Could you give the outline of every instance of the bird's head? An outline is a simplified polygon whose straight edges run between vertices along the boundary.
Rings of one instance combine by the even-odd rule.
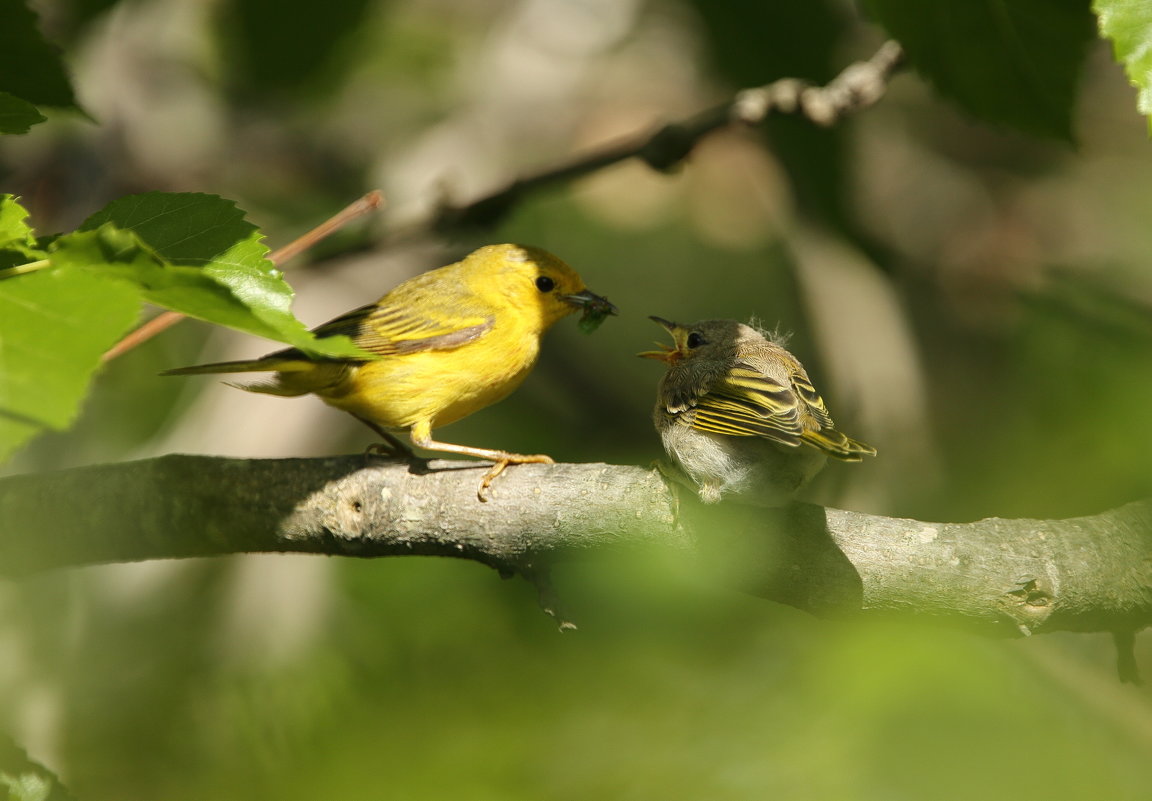
[[[662,361],[672,366],[684,361],[702,358],[707,359],[723,358],[738,349],[739,345],[750,338],[763,338],[755,329],[733,320],[705,320],[689,325],[679,324],[654,315],[650,319],[662,326],[670,333],[673,339],[673,345],[657,343],[658,350],[640,352],[638,356]]]
[[[579,274],[561,259],[540,248],[513,244],[485,246],[469,255],[466,261],[475,261],[478,277],[523,314],[529,314],[542,332],[560,319],[576,311],[582,311],[581,328],[590,332],[607,317],[617,313],[616,307],[605,298],[588,290]]]

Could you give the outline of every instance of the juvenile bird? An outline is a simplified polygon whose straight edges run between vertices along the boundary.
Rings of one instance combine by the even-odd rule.
[[[316,395],[328,404],[352,414],[384,438],[393,454],[411,456],[411,451],[390,432],[407,430],[412,444],[428,450],[472,456],[494,462],[477,491],[481,501],[493,479],[511,464],[553,462],[550,457],[439,442],[432,438],[432,430],[458,420],[507,396],[521,384],[536,362],[541,337],[556,321],[582,308],[582,327],[590,328],[617,309],[605,299],[588,291],[579,275],[562,260],[539,248],[510,244],[483,246],[459,262],[412,277],[395,287],[376,302],[348,312],[314,329],[318,337],[345,335],[378,358],[365,360],[312,357],[292,347],[255,360],[216,363],[168,370],[165,375],[274,371],[272,382],[237,386],[248,391],[284,396]]]
[[[667,453],[697,486],[700,498],[707,503],[718,502],[726,492],[740,494],[743,500],[767,506],[786,504],[824,465],[827,454],[845,461],[861,461],[864,455],[875,455],[875,449],[836,430],[824,403],[798,360],[787,350],[751,326],[731,320],[706,320],[686,326],[657,317],[650,318],[671,332],[675,345],[637,354],[665,362],[669,368],[660,383],[653,418]]]

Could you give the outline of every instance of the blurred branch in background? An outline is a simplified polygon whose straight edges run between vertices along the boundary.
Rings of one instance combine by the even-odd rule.
[[[738,508],[678,508],[653,472],[596,464],[511,469],[473,519],[476,465],[418,476],[361,458],[264,462],[250,459],[359,451],[364,433],[317,401],[284,402],[215,384],[162,381],[155,373],[194,360],[252,357],[266,349],[252,339],[183,325],[105,367],[73,430],[41,437],[4,470],[32,474],[0,484],[0,569],[28,576],[0,584],[0,726],[83,799],[297,801],[370,796],[572,801],[622,797],[730,801],[766,796],[821,801],[1035,797],[1073,801],[1144,798],[1152,780],[1150,695],[1112,680],[1108,635],[1061,634],[1012,642],[964,634],[1118,630],[1121,646],[1147,618],[1148,502],[1152,495],[1152,449],[1148,446],[1151,159],[1136,95],[1096,34],[1088,3],[976,3],[708,0],[342,0],[328,4],[242,0],[33,2],[97,125],[60,113],[0,146],[2,191],[22,196],[40,233],[71,230],[99,208],[136,192],[210,193],[233,199],[270,242],[286,242],[374,186],[388,193],[388,225],[334,237],[308,254],[314,262],[410,234],[412,243],[291,274],[298,318],[319,323],[481,241],[545,245],[610,293],[625,313],[595,338],[558,326],[522,389],[452,435],[580,461],[644,464],[659,445],[647,420],[656,376],[631,356],[654,335],[644,316],[757,318],[795,333],[793,342],[843,424],[879,447],[881,458],[855,471],[826,470],[801,505],[771,520]],[[803,107],[887,38],[898,40],[917,76],[877,82],[885,101],[823,129]],[[558,561],[556,583],[583,632],[562,638],[541,618],[527,582],[499,582],[480,562],[541,581]],[[1139,77],[1146,40],[1113,0],[1091,3]],[[469,559],[320,559],[288,554],[185,558],[248,549],[344,553],[442,553]],[[762,124],[733,117],[737,97],[757,114],[764,96],[737,94],[785,75],[811,82],[772,84],[796,109],[773,108]],[[0,83],[50,75],[12,49]],[[193,451],[245,460],[176,457],[112,466],[111,462]],[[0,747],[0,774],[34,773]],[[1138,637],[1139,664],[1152,665],[1152,638]],[[821,621],[755,595],[814,610]],[[114,560],[98,568],[28,570]]]
[[[450,235],[470,229],[495,227],[528,193],[573,180],[634,157],[657,171],[668,172],[680,164],[706,135],[733,125],[754,126],[762,124],[773,114],[799,115],[820,126],[830,126],[845,116],[872,106],[884,96],[888,82],[904,63],[903,51],[896,41],[888,41],[868,60],[851,64],[824,87],[796,78],[783,78],[766,85],[739,91],[731,101],[678,122],[666,124],[654,133],[632,136],[558,166],[517,179],[504,188],[462,205],[455,205],[445,197],[430,217],[401,225],[387,237],[386,243],[393,244],[428,235]]]
[[[176,455],[156,459],[0,479],[0,515],[7,523],[0,544],[0,569],[7,576],[89,564],[258,552],[293,552],[364,557],[428,555],[473,559],[507,573],[531,574],[577,554],[630,547],[699,548],[705,566],[723,584],[820,615],[899,612],[1004,636],[1067,630],[1131,633],[1152,623],[1152,500],[1140,501],[1096,515],[1066,520],[988,519],[970,523],[932,523],[797,504],[777,510],[728,503],[704,507],[668,488],[656,470],[601,464],[523,465],[507,472],[492,489],[492,504],[474,501],[475,468],[469,462],[433,461],[420,470],[367,457],[281,460],[242,460]]]

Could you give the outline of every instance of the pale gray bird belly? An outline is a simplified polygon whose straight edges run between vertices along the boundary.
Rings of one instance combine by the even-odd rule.
[[[778,506],[786,504],[814,477],[825,464],[827,457],[817,449],[804,445],[790,447],[757,437],[738,437],[708,433],[681,424],[667,426],[661,433],[664,449],[696,485],[701,499],[707,503],[716,503],[726,494],[738,495],[740,501],[763,506]]]

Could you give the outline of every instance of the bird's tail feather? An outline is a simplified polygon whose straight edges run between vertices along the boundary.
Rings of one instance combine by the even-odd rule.
[[[229,382],[224,382],[227,386],[253,393],[266,394],[284,397],[296,397],[306,394],[309,390],[289,387],[286,387],[282,384],[278,382],[263,382],[244,384]]]
[[[166,370],[159,374],[167,376],[176,375],[192,375],[249,372],[304,372],[313,368],[314,364],[305,360],[277,359],[259,359],[244,361],[233,361],[204,364]]]
[[[834,429],[827,428],[803,433],[802,438],[831,456],[847,461],[862,461],[863,455],[875,456],[876,449],[864,443],[851,438]]]

